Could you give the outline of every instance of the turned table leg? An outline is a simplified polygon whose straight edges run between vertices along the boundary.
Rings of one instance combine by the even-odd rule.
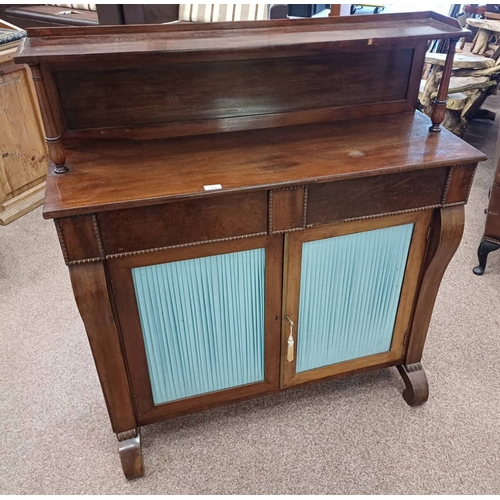
[[[140,436],[140,430],[139,428],[116,434],[119,442],[119,453],[124,474],[128,480],[138,478],[144,476]]]
[[[420,362],[416,362],[408,365],[401,365],[397,366],[399,372],[405,383],[406,387],[403,393],[403,397],[409,406],[417,406],[423,404],[428,400],[429,392],[428,384],[425,372]]]
[[[447,55],[443,69],[438,91],[434,104],[433,111],[431,117],[432,125],[429,129],[430,132],[441,132],[441,124],[445,117],[449,83],[452,71],[457,40],[451,39],[449,42],[449,47],[447,53]]]
[[[500,248],[500,244],[490,241],[484,240],[479,244],[477,255],[478,255],[479,265],[473,269],[474,274],[478,275],[482,275],[484,274],[488,256],[489,253],[496,250]]]

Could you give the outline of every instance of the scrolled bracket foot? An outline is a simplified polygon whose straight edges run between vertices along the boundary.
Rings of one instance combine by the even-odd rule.
[[[416,362],[408,365],[398,365],[397,368],[406,386],[403,392],[403,397],[407,404],[412,407],[420,405],[424,403],[428,400],[429,392],[428,382],[423,368],[420,362]]]
[[[117,433],[117,437],[119,442],[119,453],[122,466],[125,477],[129,480],[141,477],[144,475],[140,435],[140,429],[138,428],[127,431],[121,433]]]
[[[473,268],[473,273],[480,276],[484,274],[487,262],[487,259],[490,252],[500,249],[500,244],[491,241],[483,240],[480,244],[478,248],[477,254],[479,262],[479,265]]]

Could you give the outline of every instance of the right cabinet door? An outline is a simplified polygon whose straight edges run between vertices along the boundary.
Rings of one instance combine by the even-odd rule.
[[[403,363],[405,334],[408,330],[420,272],[425,252],[428,230],[432,215],[431,210],[316,227],[287,235],[285,245],[285,270],[284,311],[282,329],[282,385],[286,386],[373,366]]]

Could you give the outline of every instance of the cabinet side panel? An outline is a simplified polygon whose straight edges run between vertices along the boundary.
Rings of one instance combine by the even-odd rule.
[[[264,316],[265,248],[131,269],[141,323],[152,390],[154,405],[264,380]]]
[[[109,287],[103,262],[69,266],[69,270],[74,294],[79,311],[84,322],[89,341],[114,432],[118,433],[133,429],[137,427],[130,389],[120,343],[118,330],[111,303],[112,299],[109,294]]]
[[[398,226],[303,243],[302,258],[298,334],[297,373],[374,354],[390,351],[398,306],[414,224]]]
[[[500,186],[494,183],[492,187],[488,209],[488,213],[486,221],[485,230],[485,236],[495,239],[500,239],[500,210],[496,207],[500,207]]]

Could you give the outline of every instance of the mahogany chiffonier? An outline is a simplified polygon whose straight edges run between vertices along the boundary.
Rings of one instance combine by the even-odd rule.
[[[254,22],[52,29],[33,28],[15,60],[31,65],[43,116],[51,161],[43,216],[54,219],[80,313],[85,325],[127,479],[143,475],[139,426],[190,412],[319,380],[397,365],[406,385],[403,395],[408,404],[417,406],[428,399],[427,381],[420,362],[435,299],[444,272],[461,239],[466,202],[477,163],[485,155],[441,128],[455,42],[465,34],[455,20],[429,12],[407,14]],[[432,39],[450,39],[450,49],[432,120],[415,110],[427,42]]]

